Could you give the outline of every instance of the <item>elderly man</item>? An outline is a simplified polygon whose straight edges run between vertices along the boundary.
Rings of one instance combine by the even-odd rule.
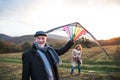
[[[57,65],[59,65],[60,61],[60,60],[59,56],[63,54],[69,50],[72,46],[73,45],[73,41],[70,40],[67,44],[60,48],[56,49],[54,49],[48,45],[46,41],[47,41],[47,36],[45,32],[43,31],[37,31],[34,36],[35,39],[34,40],[32,48],[23,53],[22,58],[23,65],[22,72],[22,80],[30,80],[31,77],[31,80],[59,80],[58,70],[57,69]]]

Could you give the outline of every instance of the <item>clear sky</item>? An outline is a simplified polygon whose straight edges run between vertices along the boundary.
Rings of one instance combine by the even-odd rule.
[[[52,28],[75,22],[78,22],[90,32],[98,39],[109,39],[115,37],[120,37],[120,33],[119,29],[120,25],[120,0],[0,0],[0,33],[3,33],[12,36],[20,36],[24,35],[33,34],[37,31],[41,30],[46,31]]]

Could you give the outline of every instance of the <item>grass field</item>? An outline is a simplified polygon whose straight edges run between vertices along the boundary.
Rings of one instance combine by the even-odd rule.
[[[82,54],[83,61],[83,65],[81,67],[81,74],[80,76],[76,76],[77,72],[77,69],[75,70],[74,75],[71,79],[69,75],[70,72],[71,64],[70,60],[71,56],[71,50],[70,50],[65,54],[61,56],[62,61],[62,65],[58,67],[59,72],[60,76],[60,80],[120,80],[120,60],[114,60],[115,50],[116,52],[116,46],[105,46],[105,48],[110,55],[112,59],[109,59],[98,47],[88,48],[83,49],[83,56]],[[12,53],[8,54],[0,54],[0,80],[21,80],[22,68],[22,64],[21,57],[22,53]]]

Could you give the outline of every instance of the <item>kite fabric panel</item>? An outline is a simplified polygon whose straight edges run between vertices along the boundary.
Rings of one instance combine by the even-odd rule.
[[[73,22],[75,23],[72,23],[61,26],[51,29],[47,31],[46,32],[46,33],[50,33],[51,32],[59,29],[65,31],[69,37],[71,41],[72,40],[77,41],[75,40],[79,39],[79,37],[81,37],[83,35],[87,35],[88,34],[95,42],[106,55],[111,59],[109,55],[106,51],[100,44],[94,36],[86,29],[79,23],[77,22]]]
[[[70,39],[75,41],[82,35],[86,33],[86,30],[76,25],[67,25],[69,26],[64,26],[63,28],[66,33],[67,33],[70,38]]]

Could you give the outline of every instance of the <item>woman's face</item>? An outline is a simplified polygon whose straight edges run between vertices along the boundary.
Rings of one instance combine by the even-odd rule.
[[[39,44],[45,44],[47,40],[47,37],[45,36],[37,36],[36,38],[35,36],[35,41]]]
[[[80,50],[80,46],[79,47],[78,45],[77,50]]]

